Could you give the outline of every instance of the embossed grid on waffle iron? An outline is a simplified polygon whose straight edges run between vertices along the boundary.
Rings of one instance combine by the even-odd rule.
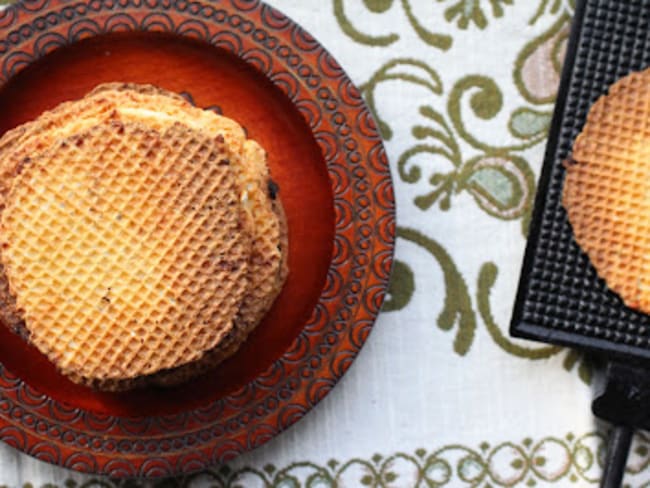
[[[559,163],[570,154],[572,143],[579,132],[589,107],[609,85],[630,71],[642,69],[650,63],[650,50],[647,45],[643,46],[638,42],[639,32],[647,33],[649,2],[614,2],[601,0],[589,2],[583,22],[582,40],[576,58],[573,77],[568,96],[556,157],[556,165],[552,170],[542,221],[523,312],[523,319],[538,326],[561,330],[582,337],[604,338],[617,343],[644,348],[650,347],[650,319],[644,314],[632,311],[623,306],[621,300],[608,290],[604,282],[598,278],[587,258],[573,241],[573,236],[560,201],[564,175]],[[611,33],[606,37],[595,37],[594,29]]]
[[[394,233],[394,198],[390,190],[390,175],[377,131],[358,92],[340,69],[332,74],[318,63],[330,56],[302,30],[277,11],[258,3],[231,0],[232,6],[222,5],[233,12],[201,6],[191,15],[187,15],[188,5],[194,6],[194,2],[174,3],[174,11],[190,19],[220,23],[230,18],[229,25],[242,33],[205,39],[242,57],[247,56],[251,48],[242,46],[241,40],[252,36],[251,30],[245,30],[240,14],[262,17],[252,25],[263,36],[254,38],[262,50],[275,50],[279,58],[276,64],[260,65],[250,62],[267,75],[295,102],[315,132],[337,138],[337,132],[353,143],[355,138],[370,147],[365,158],[356,162],[367,172],[365,176],[352,178],[346,161],[357,149],[343,149],[332,154],[322,145],[329,171],[342,176],[332,188],[338,205],[345,201],[351,179],[359,180],[355,186],[361,194],[367,194],[378,207],[374,216],[376,240],[362,251],[366,259],[359,259],[359,266],[369,266],[369,256],[383,256],[389,265]],[[212,446],[212,462],[218,462],[264,442],[264,438],[221,439],[226,417],[238,418],[242,426],[250,422],[243,416],[253,412],[269,435],[291,424],[304,413],[304,409],[297,410],[289,405],[278,412],[280,405],[287,405],[285,392],[292,392],[298,387],[285,369],[285,360],[281,359],[269,367],[260,378],[220,401],[182,416],[170,415],[138,419],[132,431],[127,420],[113,417],[108,424],[94,413],[70,407],[48,398],[36,410],[20,401],[16,409],[43,413],[39,421],[46,426],[49,440],[43,444],[30,437],[31,428],[27,429],[27,440],[16,438],[10,429],[2,431],[4,439],[23,450],[37,442],[44,447],[32,451],[33,455],[46,454],[53,448],[61,464],[88,463],[82,470],[119,474],[149,474],[144,465],[136,469],[135,460],[120,459],[98,466],[95,460],[78,450],[86,448],[75,442],[61,442],[60,429],[89,429],[108,435],[148,432],[169,432],[165,425],[184,425],[188,422],[214,422],[212,433],[201,430],[202,441],[205,432]],[[295,354],[303,355],[301,342],[315,343],[317,357],[333,357],[335,364],[324,361],[313,370],[331,387],[346,369],[368,330],[370,322],[358,319],[357,312],[369,318],[374,316],[387,282],[388,267],[377,268],[372,289],[358,292],[351,297],[354,301],[343,307],[340,318],[351,321],[349,331],[335,333],[321,327],[330,321],[327,301],[318,305],[309,321],[314,332],[300,334],[292,348],[297,348]],[[12,48],[10,56],[4,59],[2,75],[5,79],[15,73],[24,52],[29,60],[43,56],[55,46],[65,44],[65,37],[48,37],[48,44]],[[95,24],[87,25],[89,33],[109,32],[119,28],[125,17],[135,29],[166,30],[184,35],[184,31],[168,18],[157,24],[152,21],[138,28],[138,21],[122,14],[118,12],[108,17],[103,28]],[[76,15],[76,6],[87,10],[77,15],[114,9],[116,2],[94,0],[87,9],[82,3],[64,7],[54,1],[55,8],[47,16],[48,21],[61,28]],[[303,63],[303,57],[311,64],[320,68],[323,78],[311,79],[306,90],[301,87],[297,70]],[[10,374],[0,364],[0,382],[7,385],[6,394],[20,393],[29,387],[20,380],[17,387]],[[337,226],[337,239],[340,254],[349,256],[360,245],[345,238],[346,231]],[[12,30],[21,15],[20,5],[0,13],[0,25]],[[341,123],[329,122],[338,109],[352,111],[351,117],[343,116],[342,124],[349,120],[351,129],[343,129]],[[333,103],[315,90],[320,86],[331,86],[341,98]],[[150,7],[170,8],[170,0],[149,2]],[[75,446],[75,454],[71,456],[62,452],[64,445]],[[241,414],[236,405],[248,405],[256,397],[256,403]],[[13,31],[6,38],[15,45],[21,40]],[[189,427],[185,427],[175,438],[185,440]],[[122,1],[119,7],[134,8],[130,1]],[[29,28],[38,27],[39,20],[30,19]],[[71,24],[67,38],[76,38]],[[168,466],[162,474],[175,472],[174,468]],[[202,461],[193,465],[195,469],[207,465]],[[290,44],[283,44],[273,33]],[[361,339],[349,340],[357,333]],[[346,275],[345,280],[359,281]],[[332,269],[340,268],[340,264],[333,264]],[[309,402],[318,402],[319,395]],[[187,31],[193,37],[197,31]],[[371,180],[377,186],[367,186]]]
[[[109,378],[114,375],[151,373],[153,368],[167,368],[198,357],[202,350],[210,349],[227,329],[239,305],[227,292],[233,290],[238,300],[242,297],[245,267],[240,265],[244,251],[241,243],[231,237],[238,235],[238,205],[233,177],[227,165],[215,164],[220,159],[228,157],[227,153],[218,153],[207,140],[188,138],[172,129],[154,137],[142,130],[126,125],[121,136],[121,125],[105,124],[87,132],[96,157],[89,172],[86,153],[78,160],[79,149],[74,142],[60,146],[50,157],[36,160],[17,178],[16,197],[30,191],[28,177],[43,171],[56,172],[55,161],[94,175],[101,183],[106,201],[105,213],[95,220],[98,235],[105,242],[115,242],[113,215],[129,215],[129,208],[144,208],[131,230],[127,225],[120,226],[130,245],[142,245],[143,265],[152,264],[154,269],[164,269],[162,283],[170,283],[170,289],[186,289],[191,296],[161,296],[145,284],[134,296],[138,302],[120,306],[120,296],[112,296],[110,307],[119,313],[115,318],[96,314],[93,303],[99,303],[106,284],[98,281],[102,275],[101,265],[80,255],[70,254],[64,241],[58,241],[57,233],[50,234],[46,239],[26,222],[39,222],[42,228],[65,230],[64,216],[70,208],[84,216],[87,212],[85,199],[79,204],[68,198],[73,186],[63,187],[54,197],[67,206],[57,215],[39,205],[29,208],[19,204],[12,213],[9,206],[2,217],[17,227],[25,229],[24,240],[12,243],[13,254],[23,258],[14,261],[31,264],[31,289],[43,286],[45,298],[68,284],[28,257],[50,248],[54,262],[71,273],[70,303],[49,316],[37,318],[52,324],[34,328],[27,319],[35,345],[56,357],[64,354],[64,362],[58,362],[68,373],[71,368],[83,378]],[[130,281],[140,263],[125,261],[114,281]],[[224,272],[217,260],[210,262],[214,239],[225,244],[218,250],[224,255],[229,272]],[[42,303],[43,296],[31,296],[32,303],[21,303],[25,286],[17,289],[18,302],[28,312]],[[139,344],[115,332],[122,330],[128,335],[129,324],[135,324],[135,335],[149,337]],[[142,169],[132,162],[145,160],[159,141],[164,141],[154,155],[155,161]],[[161,253],[155,242],[168,244],[184,263],[179,266],[176,257]],[[59,328],[58,324],[82,323],[84,319],[91,322],[77,332]],[[192,323],[196,341],[188,345],[185,330]],[[6,271],[10,277],[12,258]],[[83,283],[76,275],[88,277]],[[179,218],[192,214],[199,218]],[[197,297],[195,289],[203,290]],[[237,267],[230,273],[231,264]]]

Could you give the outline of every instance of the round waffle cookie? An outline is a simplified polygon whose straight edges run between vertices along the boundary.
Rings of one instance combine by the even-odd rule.
[[[31,122],[9,132],[0,140],[0,211],[13,177],[23,165],[29,164],[33,155],[43,151],[55,140],[73,135],[105,120],[120,120],[126,123],[136,122],[161,131],[180,120],[212,137],[222,136],[231,152],[231,159],[244,209],[244,229],[253,237],[247,276],[250,285],[244,295],[232,329],[209,353],[205,353],[200,360],[152,375],[117,381],[107,380],[95,385],[104,389],[125,389],[152,383],[170,385],[182,382],[218,364],[236,351],[268,310],[279,293],[288,273],[286,252],[288,248],[286,221],[276,187],[270,179],[266,162],[266,153],[255,141],[247,140],[243,129],[231,119],[194,107],[179,96],[152,86],[121,83],[110,83],[99,86],[82,100],[64,103]],[[22,316],[17,310],[4,273],[0,273],[0,314],[5,323],[25,337],[28,335]]]
[[[275,191],[269,191],[270,179],[266,162],[266,153],[255,141],[246,139],[243,129],[233,120],[192,106],[178,95],[152,86],[126,83],[109,83],[98,86],[84,100],[64,103],[52,111],[44,113],[37,121],[9,132],[0,141],[0,181],[10,181],[18,165],[29,155],[47,148],[52,140],[71,135],[109,118],[118,118],[126,122],[138,122],[157,129],[165,128],[179,120],[198,130],[202,130],[213,136],[222,135],[233,155],[232,165],[237,174],[250,232],[253,236],[253,246],[249,276],[251,285],[238,319],[235,331],[240,331],[245,338],[253,327],[264,315],[278,294],[286,277],[286,265],[282,265],[282,254],[288,246],[277,246],[281,235],[287,232],[280,227],[286,224],[279,199]],[[21,323],[9,306],[5,307],[5,322],[12,324]],[[2,292],[4,288],[0,281],[0,302],[11,302]],[[0,209],[6,188],[0,187]],[[11,157],[3,157],[8,150],[12,152]]]
[[[598,273],[612,290],[618,294],[629,307],[650,313],[650,173],[650,69],[624,77],[611,86],[608,94],[599,98],[589,111],[586,124],[574,143],[572,157],[565,165],[567,169],[563,192],[563,201],[577,242],[587,254]]]
[[[160,132],[138,124],[107,121],[60,141],[25,165],[13,181],[1,218],[2,257],[10,287],[23,316],[30,341],[72,380],[92,385],[147,376],[200,359],[229,333],[248,286],[247,275],[251,241],[242,229],[236,177],[230,166],[228,147],[197,131],[178,124]]]
[[[91,100],[105,97],[115,103],[120,118],[124,120],[135,120],[156,128],[164,127],[179,119],[191,127],[213,136],[222,135],[233,155],[233,168],[237,171],[243,205],[247,213],[252,239],[252,250],[249,271],[250,288],[245,297],[232,334],[234,340],[241,342],[266,313],[279,293],[286,278],[288,270],[283,254],[288,249],[286,221],[276,186],[270,179],[266,152],[256,141],[246,138],[245,132],[237,122],[209,111],[196,108],[174,93],[153,86],[128,83],[109,83],[97,86],[86,98]]]

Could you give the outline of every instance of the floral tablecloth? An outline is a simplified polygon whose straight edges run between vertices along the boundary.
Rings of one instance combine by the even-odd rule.
[[[381,127],[392,168],[398,207],[398,242],[390,296],[363,351],[344,379],[306,418],[270,443],[226,466],[183,479],[162,481],[154,486],[277,487],[311,486],[434,487],[592,486],[598,483],[607,431],[590,414],[592,370],[581,355],[569,350],[510,339],[507,332],[522,258],[529,219],[574,6],[572,0],[271,0],[267,1],[297,21],[330,50],[362,90]],[[39,462],[4,445],[0,446],[0,486],[75,487],[147,486],[139,482],[114,482],[89,478]],[[638,434],[629,462],[626,483],[630,486],[650,486],[650,436]]]

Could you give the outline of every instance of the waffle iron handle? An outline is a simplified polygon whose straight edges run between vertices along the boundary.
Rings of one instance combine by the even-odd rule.
[[[607,455],[600,485],[601,488],[617,488],[621,487],[629,451],[634,430],[631,427],[618,425],[614,427],[610,435],[607,450]]]
[[[634,428],[650,428],[650,371],[642,366],[610,362],[596,387],[596,393],[592,406],[593,413],[598,417],[614,425],[608,444],[608,450],[600,488],[620,488],[629,451]]]

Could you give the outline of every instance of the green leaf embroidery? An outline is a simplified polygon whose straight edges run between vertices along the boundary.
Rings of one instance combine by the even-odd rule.
[[[447,108],[448,113],[455,131],[464,140],[473,147],[489,154],[505,154],[516,151],[523,151],[542,141],[543,136],[523,143],[503,146],[497,146],[481,141],[472,135],[463,119],[461,107],[462,101],[466,93],[471,93],[469,103],[474,115],[484,120],[492,119],[499,113],[503,105],[503,98],[500,88],[491,78],[480,75],[468,75],[456,82],[450,93]]]
[[[524,159],[511,155],[506,156],[480,156],[469,161],[465,164],[458,178],[459,191],[464,190],[468,191],[483,210],[492,215],[505,220],[520,218],[530,211],[534,194],[535,180],[533,173]]]
[[[505,351],[513,355],[524,358],[533,359],[545,359],[559,353],[562,349],[557,346],[546,346],[537,348],[533,348],[522,346],[511,341],[504,335],[492,316],[489,298],[490,292],[496,280],[498,273],[498,268],[494,263],[488,262],[482,266],[479,273],[477,293],[477,302],[480,315],[483,320],[490,335],[495,343]]]
[[[378,85],[385,82],[393,80],[397,80],[423,87],[436,95],[442,93],[442,84],[439,76],[436,71],[431,68],[424,62],[411,58],[395,58],[382,65],[371,77],[366,83],[362,84],[360,88],[375,119],[378,123],[381,132],[384,139],[389,140],[392,138],[392,130],[388,124],[383,120],[378,112],[376,103],[375,92]]]
[[[383,306],[383,311],[395,311],[403,309],[409,302],[412,296],[415,286],[414,274],[410,267],[402,261],[396,260],[393,265],[393,269],[391,275],[391,279],[388,292],[389,298],[386,299]]]
[[[517,108],[512,114],[508,126],[510,133],[516,137],[523,139],[529,139],[541,136],[545,137],[551,121],[552,116],[552,112],[544,111],[538,111],[525,107]]]
[[[457,19],[457,26],[461,29],[467,29],[472,22],[480,29],[486,29],[488,22],[480,0],[457,0],[445,10],[444,14],[446,21],[451,22]],[[504,5],[512,5],[514,0],[489,0],[494,18],[501,18],[504,14]],[[448,0],[438,0],[438,2],[443,2]]]
[[[567,13],[573,14],[575,7],[575,0],[538,0],[539,4],[537,9],[529,22],[530,25],[534,25],[544,14],[557,14],[563,7]]]
[[[524,141],[518,144],[499,146],[481,141],[468,130],[462,115],[461,105],[465,95],[469,94],[469,105],[474,115],[483,120],[490,120],[496,117],[503,107],[503,94],[492,78],[476,75],[462,77],[453,87],[447,101],[447,116],[430,105],[421,106],[419,112],[425,121],[412,126],[412,134],[419,142],[408,148],[398,157],[397,166],[399,176],[405,183],[416,183],[422,178],[424,165],[436,166],[436,170],[427,177],[432,189],[428,192],[414,197],[413,202],[420,209],[426,211],[436,204],[443,211],[451,209],[453,195],[468,191],[485,212],[500,219],[521,219],[523,235],[527,234],[535,186],[535,177],[526,160],[513,153],[525,150],[545,140],[550,114],[525,107],[516,110],[510,115],[509,132]],[[434,96],[444,95],[443,87],[438,73],[425,63],[411,58],[396,58],[383,65],[360,87],[385,139],[390,140],[393,135],[392,129],[380,112],[376,97],[377,87],[383,83],[393,81],[424,87]],[[484,154],[464,161],[459,138]]]
[[[387,11],[393,5],[393,0],[363,0],[364,5],[373,13],[383,13]]]
[[[454,351],[461,356],[468,352],[473,342],[476,326],[475,314],[472,308],[466,284],[450,256],[440,244],[413,229],[398,227],[397,236],[418,245],[429,252],[436,260],[443,270],[446,292],[443,309],[437,320],[438,326],[443,330],[451,330],[457,323],[457,330],[454,342]]]
[[[573,350],[568,350],[567,354],[563,362],[563,366],[565,370],[570,371],[574,368],[577,363],[578,366],[578,377],[586,384],[591,384],[593,376],[593,366],[590,360],[584,353]]]
[[[451,48],[452,42],[452,37],[448,35],[433,32],[426,29],[420,22],[414,13],[409,0],[402,0],[402,5],[409,21],[414,30],[421,39],[429,45],[445,51]]]
[[[345,34],[358,43],[374,46],[387,46],[395,42],[399,39],[398,35],[393,33],[385,35],[373,36],[357,30],[345,13],[344,6],[344,0],[333,0],[333,11],[339,25]]]
[[[355,41],[359,43],[377,47],[382,47],[390,45],[399,40],[399,35],[394,33],[383,35],[372,35],[362,32],[354,26],[352,22],[345,12],[344,3],[345,0],[333,0],[333,8],[335,17],[343,32]],[[452,44],[452,38],[448,35],[434,32],[425,28],[414,13],[409,0],[401,0],[401,4],[409,23],[421,40],[433,47],[443,50],[448,50]],[[369,11],[375,14],[383,14],[389,10],[392,6],[394,0],[364,0],[363,4]]]

